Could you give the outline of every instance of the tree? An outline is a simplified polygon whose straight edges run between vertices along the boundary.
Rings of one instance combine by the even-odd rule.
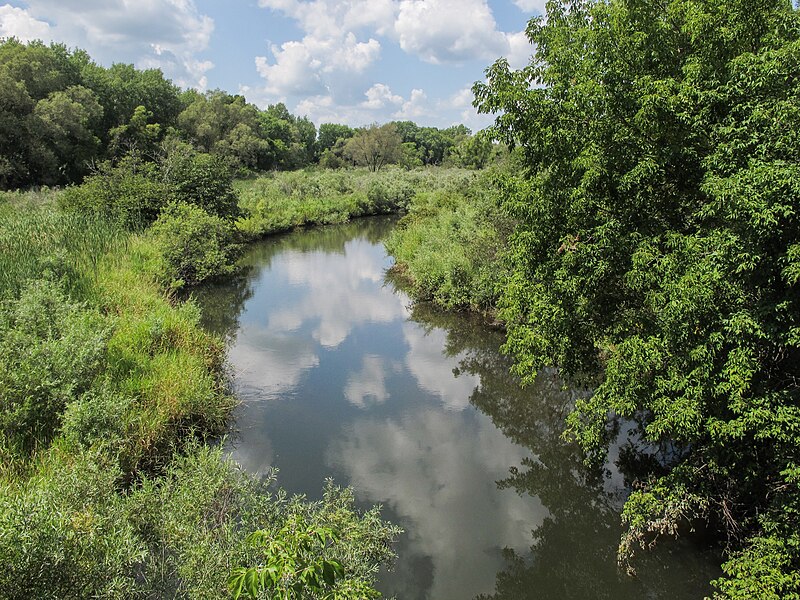
[[[320,124],[317,141],[317,150],[320,155],[327,150],[332,149],[338,140],[342,139],[346,140],[350,138],[354,135],[354,130],[347,125],[330,123]]]
[[[507,349],[516,357],[518,371],[532,381],[539,366],[557,364],[570,376],[597,374],[595,394],[578,403],[567,428],[592,459],[603,458],[618,418],[638,423],[644,440],[662,450],[651,473],[629,499],[623,515],[628,528],[621,545],[623,559],[636,548],[703,518],[719,526],[730,543],[724,578],[717,583],[722,597],[788,597],[800,587],[800,493],[797,449],[800,445],[800,228],[795,213],[800,201],[800,113],[791,107],[800,105],[800,19],[788,0],[668,0],[577,0],[548,2],[547,20],[533,19],[526,30],[536,50],[530,66],[514,72],[503,59],[487,70],[487,82],[474,87],[480,111],[500,113],[492,130],[496,138],[523,149],[528,170],[501,183],[504,206],[519,222],[510,244],[511,279],[503,290],[502,314],[508,325]]]
[[[396,162],[402,157],[402,141],[393,124],[388,124],[381,126],[374,124],[360,130],[346,143],[344,154],[356,164],[366,166],[373,172],[380,170],[384,165]]]

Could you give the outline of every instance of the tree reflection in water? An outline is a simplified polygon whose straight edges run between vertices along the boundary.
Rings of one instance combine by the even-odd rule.
[[[495,593],[477,597],[483,600],[519,599],[650,598],[698,598],[709,592],[708,582],[718,575],[713,550],[702,551],[687,541],[667,542],[639,558],[636,577],[628,576],[617,567],[616,554],[621,532],[620,511],[629,490],[626,484],[636,474],[621,472],[621,460],[609,461],[602,467],[593,469],[585,466],[579,447],[563,438],[564,421],[578,397],[590,392],[568,388],[555,370],[543,370],[533,384],[521,391],[518,379],[510,374],[510,361],[497,350],[504,339],[501,332],[491,330],[469,317],[444,313],[426,304],[416,304],[412,310],[412,319],[429,328],[440,328],[447,331],[446,354],[461,357],[459,369],[479,377],[481,383],[472,394],[471,403],[490,418],[507,437],[532,452],[519,467],[511,466],[508,477],[496,483],[500,489],[515,489],[518,494],[539,499],[550,514],[532,532],[532,542],[528,556],[507,549],[504,554],[508,566],[497,575]],[[610,454],[626,456],[625,465],[634,465],[643,458],[636,455],[636,445],[627,441],[626,430]]]

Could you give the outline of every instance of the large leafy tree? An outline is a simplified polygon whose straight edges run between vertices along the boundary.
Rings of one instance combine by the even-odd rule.
[[[536,50],[528,67],[514,72],[503,59],[487,70],[487,82],[474,87],[480,110],[499,113],[493,133],[508,144],[523,147],[527,172],[501,181],[505,206],[519,221],[509,251],[513,274],[503,293],[502,310],[509,327],[507,345],[521,373],[532,380],[541,366],[555,364],[571,375],[598,374],[594,395],[578,403],[567,427],[592,458],[602,458],[619,419],[640,424],[642,440],[663,450],[626,504],[624,518],[628,527],[620,548],[623,558],[665,533],[674,533],[703,518],[723,531],[727,544],[726,576],[716,584],[724,597],[797,598],[800,585],[800,242],[800,143],[800,17],[788,0],[550,0],[546,20],[532,19],[527,30]]]
[[[358,165],[366,166],[372,171],[378,171],[385,165],[395,163],[402,157],[402,140],[394,124],[389,123],[381,126],[374,124],[359,130],[348,140],[344,148],[344,155]]]

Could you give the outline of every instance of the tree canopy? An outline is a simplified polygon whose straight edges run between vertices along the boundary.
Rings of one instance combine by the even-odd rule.
[[[569,421],[569,432],[594,459],[602,459],[619,425],[639,427],[643,449],[659,448],[651,472],[638,483],[623,512],[627,530],[620,548],[623,559],[663,534],[673,534],[703,519],[720,529],[728,543],[725,577],[716,583],[722,598],[797,598],[800,585],[800,269],[800,143],[800,16],[788,0],[566,0],[548,2],[546,19],[533,19],[526,30],[535,50],[530,65],[516,72],[502,59],[487,70],[487,81],[475,85],[477,107],[485,113],[497,113],[493,136],[524,152],[526,172],[500,180],[505,206],[519,222],[508,249],[512,275],[502,294],[502,314],[509,327],[506,348],[514,355],[518,371],[532,381],[541,366],[556,364],[571,376],[598,377],[594,395],[578,403]]]

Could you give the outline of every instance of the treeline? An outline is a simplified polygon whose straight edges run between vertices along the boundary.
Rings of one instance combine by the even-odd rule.
[[[485,165],[496,151],[491,142],[473,137],[464,125],[442,130],[406,122],[355,129],[345,125],[323,123],[318,130],[309,119],[292,115],[281,102],[262,110],[246,101],[244,97],[216,90],[204,94],[194,90],[181,90],[156,69],[139,70],[128,64],[115,64],[108,68],[96,64],[85,51],[58,44],[26,43],[11,39],[0,42],[0,189],[78,183],[104,161],[115,161],[133,152],[154,161],[163,151],[162,145],[180,141],[191,144],[196,150],[212,155],[237,172],[297,169],[317,164],[334,168],[347,165],[375,165],[375,159],[355,150],[358,141],[372,142],[379,129],[387,149],[380,162],[403,164],[407,166],[450,164],[475,168]]]

